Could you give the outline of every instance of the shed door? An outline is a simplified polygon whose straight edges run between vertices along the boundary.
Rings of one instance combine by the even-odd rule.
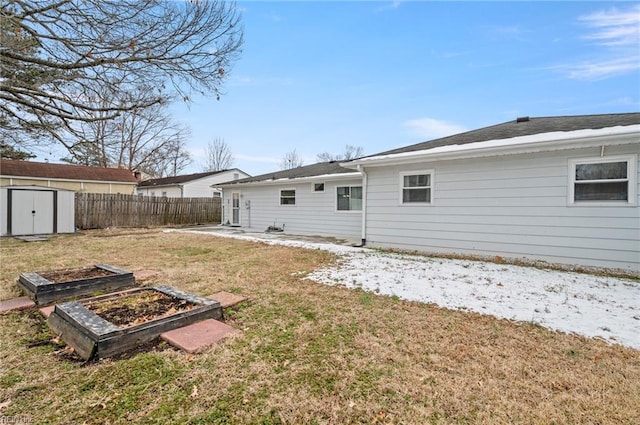
[[[21,190],[11,190],[11,235],[54,234],[54,191]]]

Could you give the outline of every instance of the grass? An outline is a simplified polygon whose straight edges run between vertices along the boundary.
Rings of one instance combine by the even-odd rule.
[[[600,423],[640,423],[640,351],[591,339],[553,332],[537,326],[386,297],[357,290],[324,286],[302,279],[307,272],[335,261],[330,253],[197,235],[165,233],[158,229],[98,231],[56,237],[46,242],[26,243],[8,239],[0,240],[0,300],[19,295],[15,282],[20,272],[73,268],[105,262],[131,271],[152,269],[159,272],[145,284],[167,284],[202,295],[224,290],[250,297],[249,301],[225,312],[227,322],[244,333],[197,355],[187,355],[161,342],[122,357],[83,365],[49,330],[37,310],[0,315],[0,416],[27,417],[37,424],[78,423],[96,424],[155,423],[219,424],[331,424]]]

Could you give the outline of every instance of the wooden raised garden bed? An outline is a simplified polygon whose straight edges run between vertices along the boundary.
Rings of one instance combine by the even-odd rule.
[[[46,305],[60,300],[115,291],[135,286],[135,281],[133,273],[107,264],[99,264],[91,267],[72,269],[65,269],[41,272],[33,272],[21,274],[17,283],[24,293],[32,299],[37,305]]]
[[[222,319],[222,308],[219,302],[165,286],[157,286],[148,288],[138,288],[111,294],[56,305],[48,320],[49,326],[85,360],[110,357],[132,349],[154,339],[164,332],[182,327],[206,319]]]

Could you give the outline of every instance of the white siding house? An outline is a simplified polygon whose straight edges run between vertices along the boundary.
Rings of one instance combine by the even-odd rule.
[[[361,233],[362,180],[359,172],[342,168],[336,163],[322,163],[304,167],[272,173],[228,183],[222,186],[224,194],[223,201],[223,224],[264,231],[270,227],[281,229],[288,233],[307,235],[334,236],[358,241]]]
[[[363,238],[368,246],[394,248],[427,252],[522,258],[558,263],[614,268],[640,273],[640,167],[638,161],[640,150],[640,114],[612,114],[574,117],[527,118],[367,157],[341,165],[364,172]]]
[[[248,174],[238,169],[231,169],[219,171],[198,173],[193,174],[145,180],[139,183],[136,190],[138,195],[153,196],[158,196],[184,198],[195,197],[221,197],[221,191],[215,187],[217,184],[249,177]]]

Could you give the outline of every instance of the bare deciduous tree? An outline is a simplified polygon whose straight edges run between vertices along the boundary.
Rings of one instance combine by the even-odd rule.
[[[234,158],[230,147],[222,138],[216,138],[211,143],[210,141],[205,149],[205,161],[202,167],[203,171],[219,171],[232,168],[234,162]]]
[[[347,144],[342,154],[333,154],[326,152],[317,155],[317,159],[319,162],[340,161],[344,161],[354,159],[363,156],[364,152],[363,147],[359,146],[355,146]]]
[[[192,159],[189,153],[186,149],[185,144],[181,139],[173,139],[165,146],[165,150],[154,152],[147,163],[138,169],[154,177],[163,177],[179,175],[184,169],[192,163]]]
[[[185,146],[185,141],[189,135],[189,130],[173,123],[164,104],[156,104],[149,107],[123,112],[115,118],[108,120],[83,121],[72,123],[61,142],[68,150],[69,156],[65,161],[79,164],[104,167],[118,167],[143,171],[153,176],[160,177],[177,174],[192,162]],[[109,94],[103,92],[103,101],[110,102]]]
[[[301,167],[304,163],[303,159],[297,153],[296,148],[290,152],[286,153],[281,159],[280,166],[281,170],[293,169],[294,168]]]
[[[90,122],[113,119],[122,112],[138,110],[175,98],[188,101],[192,92],[219,96],[222,82],[239,53],[242,42],[240,15],[234,3],[220,0],[178,2],[162,0],[6,0],[0,4],[0,27],[2,42],[0,49],[0,128],[4,140],[16,145],[21,139],[34,137],[44,132],[59,133],[78,121]],[[95,104],[96,87],[118,93],[132,92],[141,85],[154,88],[144,97],[113,96],[113,102]]]

